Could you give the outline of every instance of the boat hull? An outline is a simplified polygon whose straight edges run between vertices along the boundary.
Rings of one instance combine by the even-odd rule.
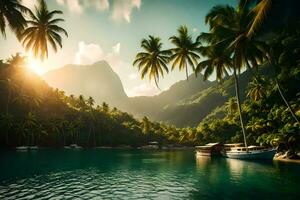
[[[249,150],[248,152],[223,152],[222,155],[228,158],[237,159],[253,160],[254,159],[268,160],[272,160],[273,159],[276,152],[276,149],[267,149],[269,150],[257,151],[253,151]]]

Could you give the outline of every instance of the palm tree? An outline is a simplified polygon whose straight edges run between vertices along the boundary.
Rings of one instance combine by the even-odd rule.
[[[143,39],[141,43],[141,46],[145,51],[137,54],[135,60],[134,59],[133,65],[138,65],[138,70],[141,71],[141,78],[144,79],[144,77],[148,74],[149,74],[149,78],[150,82],[153,78],[154,80],[156,85],[159,89],[158,84],[160,76],[160,74],[163,78],[165,70],[168,74],[168,70],[167,63],[169,61],[170,51],[168,50],[162,50],[162,46],[161,39],[157,37],[151,36],[149,36],[149,39]]]
[[[251,25],[248,32],[248,37],[251,37],[254,33],[259,27],[262,24],[268,13],[271,8],[272,2],[272,0],[259,0],[259,1],[255,7],[253,8],[251,12],[254,13],[254,17],[250,25]]]
[[[24,19],[24,14],[30,12],[30,10],[26,7],[21,4],[21,0],[1,0],[0,3],[0,29],[1,33],[4,38],[6,37],[6,26],[10,26],[9,27],[15,35],[19,38],[21,34],[22,30],[23,31],[27,24],[25,17]]]
[[[229,72],[231,71],[232,61],[229,55],[224,54],[224,50],[220,48],[217,46],[212,45],[212,46],[205,47],[201,47],[200,50],[201,53],[206,59],[200,62],[197,66],[195,72],[196,74],[202,72],[204,73],[203,78],[205,80],[207,80],[215,71],[215,76],[216,80],[220,82],[223,79],[227,76],[229,76]]]
[[[5,131],[5,139],[6,145],[9,145],[9,130],[14,127],[13,115],[7,113],[2,115],[1,114],[0,123],[0,127],[4,129]]]
[[[229,114],[231,115],[237,111],[238,110],[237,105],[236,98],[234,97],[232,98],[231,98],[225,103],[225,107]]]
[[[91,108],[92,108],[95,102],[95,100],[90,96],[87,100],[87,105]]]
[[[210,26],[210,33],[206,33],[199,36],[199,39],[203,40],[208,43],[212,44],[218,48],[224,49],[224,54],[232,58],[232,69],[235,82],[235,88],[237,100],[238,110],[240,117],[240,121],[244,138],[245,145],[247,148],[246,135],[241,108],[240,94],[240,90],[238,76],[243,68],[247,67],[249,69],[255,68],[256,70],[258,65],[267,60],[267,56],[268,48],[266,44],[262,41],[258,40],[254,37],[248,37],[249,25],[253,19],[249,9],[250,5],[248,0],[241,0],[238,5],[236,9],[230,6],[216,6],[210,11],[206,17],[206,21]]]
[[[258,76],[259,77],[255,77],[252,79],[254,80],[249,83],[247,96],[251,98],[254,101],[258,101],[266,97],[267,93],[267,85],[265,78]]]
[[[78,105],[81,110],[84,110],[86,106],[86,102],[84,96],[83,95],[79,95],[78,100]]]
[[[11,65],[9,66],[18,67],[24,67],[26,64],[26,57],[23,56],[22,57],[20,53],[16,53],[16,55],[11,56],[11,58],[7,60],[7,64]]]
[[[150,129],[150,121],[149,120],[145,115],[142,120],[141,126],[143,134],[145,134],[145,135],[149,133]]]
[[[188,30],[186,26],[180,26],[178,30],[178,36],[173,36],[169,39],[174,46],[176,47],[171,49],[172,54],[170,58],[171,61],[173,61],[172,68],[171,68],[173,71],[177,64],[179,68],[179,70],[186,70],[186,73],[187,81],[189,76],[188,71],[188,65],[193,69],[191,70],[195,71],[195,67],[197,64],[200,57],[198,54],[200,42],[197,39],[194,43],[190,34],[189,36]]]
[[[57,46],[60,46],[62,49],[62,38],[60,34],[64,34],[67,38],[68,36],[66,30],[58,26],[57,23],[65,21],[60,18],[54,18],[54,15],[59,14],[63,14],[63,12],[58,10],[49,11],[47,6],[44,0],[40,0],[38,5],[35,9],[35,14],[30,11],[30,17],[31,19],[27,22],[29,25],[24,31],[21,36],[22,43],[26,50],[32,49],[33,53],[34,53],[35,57],[40,57],[43,61],[43,59],[48,57],[48,44],[49,42],[55,52],[57,52]]]
[[[103,102],[102,105],[102,109],[104,113],[108,113],[109,111],[109,105],[105,102]]]
[[[23,125],[25,132],[27,132],[28,137],[27,140],[28,138],[27,144],[30,145],[34,145],[34,136],[36,129],[37,125],[37,121],[36,116],[34,113],[30,112],[29,112],[25,118],[25,120],[23,124]]]

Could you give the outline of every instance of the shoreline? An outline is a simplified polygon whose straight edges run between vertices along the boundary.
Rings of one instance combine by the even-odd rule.
[[[300,164],[300,159],[296,159],[282,158],[277,158],[279,157],[276,158],[274,157],[273,161],[283,162],[287,162],[292,163]]]

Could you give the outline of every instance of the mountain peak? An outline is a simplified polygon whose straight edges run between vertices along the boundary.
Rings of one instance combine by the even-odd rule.
[[[100,60],[91,65],[75,65],[71,64],[55,70],[50,71],[44,75],[44,80],[51,86],[65,91],[68,95],[72,94],[77,96],[82,94],[87,97],[89,96],[93,97],[98,104],[102,104],[103,101],[107,102],[113,106],[119,106],[126,102],[127,96],[124,90],[120,79],[116,73],[112,69],[108,62],[104,60]]]

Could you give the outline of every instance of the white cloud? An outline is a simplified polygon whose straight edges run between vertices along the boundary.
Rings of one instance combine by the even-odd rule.
[[[121,22],[125,20],[128,24],[131,20],[131,16],[133,9],[139,9],[141,6],[141,1],[143,0],[114,0],[113,2],[113,6],[111,12],[112,12],[111,16],[113,20]],[[56,0],[57,4],[61,5],[62,6],[68,6],[69,10],[72,12],[79,13],[79,14],[83,12],[85,8],[94,8],[101,11],[110,9],[110,1],[108,0]],[[27,1],[29,2],[31,0],[24,0],[22,1]]]
[[[74,63],[76,64],[83,65],[89,65],[101,60],[105,60],[108,62],[115,72],[120,73],[121,67],[125,65],[123,61],[121,59],[119,55],[120,51],[120,48],[121,44],[119,43],[112,47],[112,52],[104,52],[100,45],[92,43],[88,44],[81,40],[78,44],[78,49],[75,55]]]
[[[56,1],[59,5],[63,5],[64,4],[64,0],[56,0]]]
[[[75,63],[78,64],[91,64],[102,59],[103,55],[103,51],[101,47],[99,45],[95,44],[86,44],[85,42],[81,41],[78,45],[78,51],[76,52],[75,59]]]
[[[141,0],[115,0],[113,9],[112,18],[117,21],[122,21],[124,20],[129,23],[131,20],[131,15],[132,11],[134,8],[139,9],[141,5]]]
[[[197,28],[193,28],[192,30],[194,33],[198,32],[198,29]]]
[[[126,90],[127,95],[130,96],[151,96],[159,94],[161,91],[156,87],[150,83],[145,83],[141,84],[137,86],[135,86],[131,89],[130,90]]]
[[[122,44],[118,43],[112,47],[114,53],[119,54],[120,54],[120,51],[121,45]]]
[[[128,75],[128,78],[131,80],[136,80],[138,78],[138,74],[136,73],[132,73]]]

